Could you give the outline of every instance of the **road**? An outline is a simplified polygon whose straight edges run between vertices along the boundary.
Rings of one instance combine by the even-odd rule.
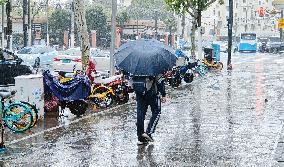
[[[284,166],[284,164],[275,159],[283,125],[284,112],[283,108],[284,100],[284,55],[238,53],[233,56],[233,69],[230,73],[225,70],[221,72],[212,72],[201,78],[196,78],[192,84],[184,84],[176,89],[168,88],[168,101],[162,106],[162,114],[155,134],[153,135],[155,142],[146,146],[137,146],[136,127],[136,107],[134,102],[95,113],[91,111],[85,116],[79,119],[72,117],[59,119],[54,115],[47,116],[44,122],[28,134],[16,134],[6,133],[7,152],[1,155],[1,166],[24,166],[35,167],[39,166],[68,167],[88,166],[95,167],[122,166],[156,166],[229,167],[239,167],[254,166],[259,167]],[[221,60],[226,63],[226,55],[222,54]],[[149,120],[150,112],[148,112],[147,120]]]

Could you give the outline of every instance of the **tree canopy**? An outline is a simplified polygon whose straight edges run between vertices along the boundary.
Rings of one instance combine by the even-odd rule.
[[[71,24],[71,15],[70,11],[62,9],[55,9],[52,13],[50,17],[49,18],[49,26],[51,33],[50,32],[51,39],[55,40],[55,43],[58,44],[63,44],[63,37],[64,31],[69,29]]]
[[[225,3],[224,2],[224,0],[164,0],[169,7],[174,11],[180,14],[181,13],[189,13],[191,16],[196,17],[197,17],[195,13],[196,13],[199,11],[204,11],[213,4],[213,3],[218,1],[221,4]]]
[[[134,19],[155,19],[156,17],[159,19],[164,21],[167,17],[167,15],[172,13],[172,12],[167,10],[167,6],[164,0],[133,0],[128,8],[129,13],[131,18]]]
[[[128,11],[125,10],[118,12],[117,17],[116,21],[117,19],[117,24],[122,27],[123,27],[126,22],[129,21],[130,17],[127,12]]]
[[[1,5],[5,4],[8,0],[0,0],[0,5]]]
[[[92,31],[90,30],[96,30],[97,40],[97,45],[100,46],[104,45],[104,46],[109,44],[104,42],[108,41],[110,41],[105,39],[110,39],[110,29],[107,23],[107,16],[104,12],[103,8],[100,6],[93,6],[89,8],[88,8],[86,12],[86,15],[87,25],[89,33]]]

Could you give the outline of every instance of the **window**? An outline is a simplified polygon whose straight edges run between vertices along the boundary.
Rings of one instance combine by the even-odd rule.
[[[243,0],[243,3],[246,3],[246,0]]]
[[[256,34],[244,33],[242,34],[241,35],[241,39],[244,40],[255,40],[256,38]]]

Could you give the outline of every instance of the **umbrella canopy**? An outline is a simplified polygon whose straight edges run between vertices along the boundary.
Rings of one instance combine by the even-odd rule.
[[[171,48],[156,40],[150,39],[140,39],[135,41],[131,41],[122,45],[114,55],[114,57],[116,62],[116,66],[134,75],[153,76],[164,73],[166,71],[170,70],[176,64],[176,60],[175,51]]]

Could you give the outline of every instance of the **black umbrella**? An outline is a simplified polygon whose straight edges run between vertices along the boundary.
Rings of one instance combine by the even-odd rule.
[[[153,76],[164,73],[166,71],[171,69],[176,64],[176,60],[175,51],[171,48],[156,40],[150,39],[139,39],[139,40],[127,42],[126,44],[122,45],[114,55],[115,60],[116,62],[116,66],[134,75]]]

